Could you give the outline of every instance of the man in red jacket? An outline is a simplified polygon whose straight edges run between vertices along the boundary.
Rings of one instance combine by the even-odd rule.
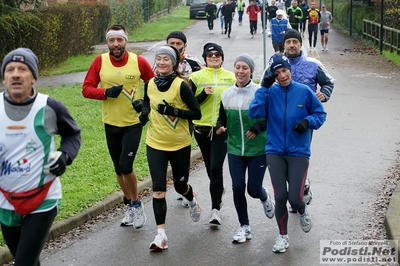
[[[125,50],[128,42],[128,34],[123,26],[119,25],[114,25],[109,28],[106,33],[107,44],[110,52],[99,55],[93,61],[86,75],[82,88],[83,97],[102,101],[102,122],[104,123],[106,139],[109,152],[112,159],[117,180],[124,194],[124,203],[126,206],[126,213],[121,222],[121,226],[133,226],[140,229],[146,222],[146,216],[144,212],[143,205],[138,197],[137,182],[137,178],[133,168],[133,164],[140,142],[142,131],[142,126],[139,120],[141,109],[140,79],[147,81],[154,77],[154,73],[149,63],[145,58]]]
[[[260,9],[256,3],[256,1],[254,0],[250,0],[250,4],[247,8],[245,13],[249,15],[250,27],[250,32],[252,36],[253,39],[254,37],[254,36],[257,32],[258,14],[259,12],[260,14]]]

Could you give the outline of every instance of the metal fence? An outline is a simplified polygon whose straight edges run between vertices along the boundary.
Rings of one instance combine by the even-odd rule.
[[[383,37],[382,41],[384,50],[388,50],[391,52],[395,52],[400,55],[400,30],[384,26],[383,27]],[[380,43],[381,29],[381,24],[376,22],[371,21],[363,18],[363,38],[372,41],[377,47]]]

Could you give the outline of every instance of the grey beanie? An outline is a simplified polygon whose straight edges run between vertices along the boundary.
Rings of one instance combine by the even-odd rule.
[[[34,53],[28,48],[18,48],[8,53],[4,58],[1,69],[1,74],[4,80],[4,73],[6,65],[11,62],[19,62],[23,63],[27,65],[31,71],[35,79],[37,80],[39,75],[38,72],[38,59]]]
[[[176,65],[177,63],[177,55],[175,49],[170,46],[166,45],[161,47],[156,51],[156,58],[159,55],[163,54],[164,55],[168,55],[171,59],[173,63],[173,65]]]
[[[251,73],[255,72],[254,71],[255,66],[254,61],[247,53],[244,53],[240,55],[235,59],[234,63],[234,67],[238,61],[242,61],[246,63],[246,65],[247,63],[250,69],[251,69]]]

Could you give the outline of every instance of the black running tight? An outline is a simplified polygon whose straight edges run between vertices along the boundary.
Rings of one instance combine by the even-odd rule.
[[[7,226],[1,223],[1,227],[4,239],[15,260],[15,266],[40,266],[39,256],[47,238],[48,233],[53,222],[57,214],[57,207],[55,207],[51,210],[46,212],[31,214],[28,215],[23,218],[20,226]]]

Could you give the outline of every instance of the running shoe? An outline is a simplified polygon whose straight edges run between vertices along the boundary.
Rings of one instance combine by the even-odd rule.
[[[133,225],[135,229],[138,229],[144,226],[146,222],[146,216],[144,212],[144,206],[142,202],[141,201],[139,206],[130,207],[131,211],[133,214]]]
[[[168,248],[168,240],[166,235],[164,234],[157,234],[155,237],[154,241],[150,243],[149,249],[150,248],[152,250],[163,250]]]
[[[300,214],[299,212],[300,224],[300,225],[302,229],[305,233],[308,233],[311,229],[312,226],[311,217],[308,213],[307,208],[306,208],[303,214]]]
[[[222,221],[220,215],[219,210],[216,209],[212,209],[212,212],[211,217],[209,221],[210,224],[219,225],[221,225]]]
[[[197,199],[196,195],[197,194],[193,193],[194,194],[193,199],[195,201],[195,205],[193,206],[191,206],[190,202],[188,202],[189,212],[191,219],[195,222],[199,221],[201,216],[202,210],[199,205]]]
[[[178,193],[176,197],[177,200],[183,200],[184,199],[183,195],[182,195]]]
[[[242,243],[246,241],[251,239],[251,230],[249,225],[243,225],[245,226],[241,226],[236,232],[236,233],[233,237],[232,243]]]
[[[275,207],[270,196],[270,193],[264,188],[267,195],[267,199],[265,201],[261,201],[262,204],[264,209],[265,215],[270,219],[272,219],[274,217]]]
[[[182,205],[187,208],[189,208],[189,202],[184,196],[182,200]]]
[[[129,204],[125,205],[126,210],[125,211],[125,215],[121,221],[120,225],[123,226],[132,226],[133,224],[133,213]]]
[[[273,247],[273,252],[278,253],[284,253],[289,246],[289,239],[288,235],[280,235],[276,238],[276,242],[274,246]]]

